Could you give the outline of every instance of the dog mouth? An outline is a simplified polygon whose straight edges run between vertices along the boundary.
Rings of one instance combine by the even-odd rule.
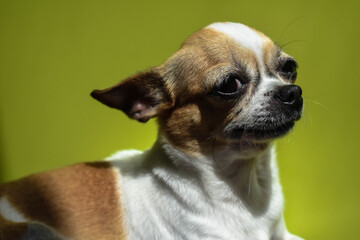
[[[230,132],[229,137],[232,139],[236,139],[243,138],[251,140],[255,140],[259,141],[270,140],[283,136],[289,132],[294,126],[295,125],[295,121],[291,121],[286,123],[278,124],[269,124],[261,126],[257,126],[247,127],[246,126],[236,127],[230,130]]]

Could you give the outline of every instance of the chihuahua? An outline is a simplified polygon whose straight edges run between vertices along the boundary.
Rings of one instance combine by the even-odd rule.
[[[177,52],[159,66],[130,77],[116,85],[104,90],[94,90],[90,95],[107,106],[121,110],[131,118],[144,123],[153,117],[158,119],[158,137],[152,148],[143,152],[134,150],[120,151],[104,161],[78,164],[60,169],[37,174],[0,186],[0,240],[83,239],[135,239],[194,240],[198,239],[251,240],[297,240],[302,239],[287,232],[283,216],[283,197],[276,164],[273,141],[289,132],[301,116],[303,107],[302,89],[294,84],[297,74],[297,62],[261,32],[241,24],[227,22],[211,24],[188,37]]]

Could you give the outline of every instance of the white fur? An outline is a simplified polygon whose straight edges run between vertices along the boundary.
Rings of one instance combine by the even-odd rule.
[[[249,49],[254,52],[258,60],[260,67],[263,68],[262,60],[261,60],[263,55],[262,51],[262,47],[266,40],[268,39],[263,36],[260,36],[257,32],[245,25],[238,23],[227,22],[225,23],[214,23],[206,27],[226,34],[241,45],[243,47]]]
[[[129,149],[129,150],[118,151],[112,155],[106,158],[107,161],[110,161],[122,159],[132,159],[133,157],[134,156],[139,155],[143,152],[138,150],[133,149]]]
[[[212,158],[208,156],[203,156],[196,158],[191,158],[173,147],[162,138],[152,149],[143,153],[133,152],[130,157],[128,151],[123,151],[116,154],[118,159],[112,159],[111,164],[117,169],[121,169],[120,193],[125,216],[126,229],[130,239],[240,239],[246,240],[279,239],[287,234],[282,218],[282,211],[283,201],[276,166],[273,149],[269,148],[254,161],[252,167],[244,160],[244,166],[237,175],[238,181],[232,186],[216,173],[216,166]],[[248,167],[270,174],[264,177],[270,182],[271,193],[269,197],[258,197],[264,190],[259,185],[257,179],[261,176],[256,176],[256,171],[250,176]],[[241,199],[232,191],[231,187],[246,189],[245,199]]]
[[[252,97],[248,108],[245,111],[247,112],[243,115],[247,116],[247,119],[244,119],[244,123],[246,120],[251,126],[251,122],[254,122],[255,117],[256,119],[256,114],[261,114],[259,115],[266,113],[267,110],[266,110],[269,104],[269,100],[270,96],[264,97],[265,94],[271,91],[276,91],[276,89],[282,85],[284,85],[289,84],[282,81],[277,78],[271,77],[269,77],[264,74],[263,75],[262,80],[259,85],[257,90],[253,97]],[[260,121],[260,119],[257,120]]]
[[[13,222],[26,222],[26,220],[24,216],[12,206],[6,197],[1,197],[0,200],[0,215],[6,219]]]

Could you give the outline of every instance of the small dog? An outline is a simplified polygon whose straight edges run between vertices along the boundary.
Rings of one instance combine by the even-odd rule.
[[[102,103],[121,110],[131,118],[143,123],[156,116],[159,126],[158,139],[150,150],[143,152],[132,150],[119,152],[105,161],[80,164],[38,174],[2,185],[0,189],[0,239],[87,239],[190,239],[294,240],[299,238],[287,232],[283,218],[283,198],[276,165],[272,141],[288,133],[301,115],[303,106],[302,89],[295,84],[297,63],[262,33],[241,24],[231,23],[214,23],[191,35],[182,45],[179,50],[161,65],[131,77],[108,89],[92,91],[91,95]]]

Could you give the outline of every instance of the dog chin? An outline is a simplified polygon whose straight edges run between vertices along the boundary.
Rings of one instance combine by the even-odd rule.
[[[244,126],[238,127],[235,128],[230,131],[229,137],[234,140],[236,139],[247,140],[258,142],[267,142],[276,139],[285,135],[294,127],[295,121],[290,121],[285,123],[274,125],[276,124],[267,124],[256,126],[248,127]]]

